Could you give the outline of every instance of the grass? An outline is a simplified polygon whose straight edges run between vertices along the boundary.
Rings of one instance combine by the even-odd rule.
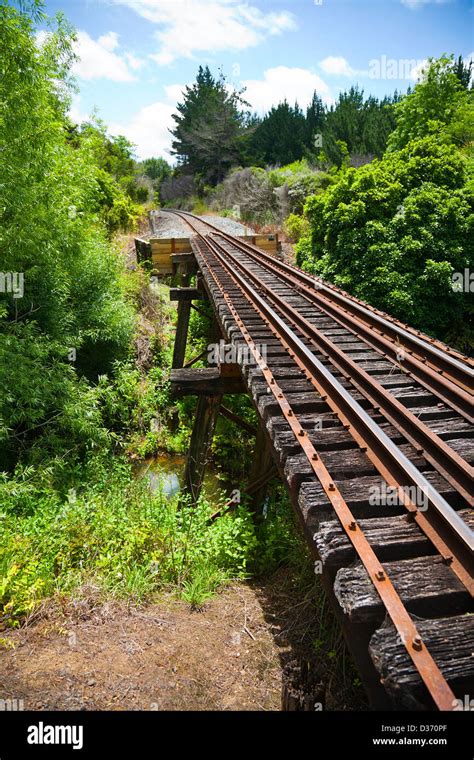
[[[91,584],[100,589],[104,597],[125,598],[141,603],[157,591],[171,588],[194,607],[199,607],[223,582],[273,570],[289,555],[295,540],[291,527],[291,515],[275,507],[262,526],[256,527],[245,504],[214,521],[209,519],[217,506],[201,498],[196,506],[175,498],[170,500],[160,493],[152,493],[146,480],[135,480],[130,466],[118,458],[113,465],[106,458],[102,463],[94,462],[94,475],[80,491],[70,490],[65,498],[51,489],[38,491],[34,509],[28,509],[23,513],[3,500],[3,513],[0,525],[0,599],[3,623],[15,626],[44,600],[58,594],[73,595],[83,585]],[[4,479],[0,486],[0,504],[8,486]]]

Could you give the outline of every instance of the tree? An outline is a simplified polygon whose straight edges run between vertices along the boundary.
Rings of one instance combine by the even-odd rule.
[[[360,168],[346,170],[326,193],[309,199],[306,208],[312,233],[299,243],[298,260],[301,265],[346,289],[353,294],[413,325],[439,337],[456,343],[463,349],[469,340],[469,293],[454,293],[451,276],[473,266],[470,248],[474,219],[474,196],[469,163],[456,138],[460,129],[467,128],[460,118],[465,116],[467,95],[445,58],[432,63],[424,79],[395,107],[399,121],[383,158]],[[435,131],[432,119],[436,103],[442,104]]]
[[[318,152],[322,145],[322,134],[325,126],[326,116],[326,111],[322,99],[318,96],[317,92],[314,92],[312,100],[306,111],[306,126],[305,143],[308,149]]]
[[[444,56],[437,60],[431,59],[422,79],[410,94],[395,105],[396,128],[389,138],[388,144],[389,150],[399,150],[408,144],[410,140],[423,137],[428,134],[437,135],[441,139],[446,139],[450,126],[456,123],[458,112],[473,104],[472,92],[466,91],[453,67],[453,58]]]
[[[150,158],[144,160],[142,163],[142,167],[144,174],[154,181],[160,182],[171,175],[172,171],[171,167],[165,159],[161,158]]]
[[[51,442],[64,436],[72,446],[90,433],[89,445],[95,445],[91,429],[98,416],[93,393],[84,376],[95,378],[111,369],[112,362],[127,352],[134,322],[125,299],[122,282],[122,262],[108,244],[99,210],[102,192],[93,150],[87,140],[78,145],[71,144],[67,114],[70,102],[70,70],[73,60],[73,33],[61,16],[44,46],[37,46],[34,25],[28,14],[17,11],[2,1],[0,5],[0,148],[2,177],[0,185],[0,260],[3,273],[16,273],[23,283],[22,289],[0,288],[0,440],[6,444],[6,461],[27,436],[33,439],[48,430]]]
[[[354,157],[367,156],[370,160],[374,157],[381,157],[386,147],[388,138],[395,125],[395,118],[393,107],[399,96],[396,92],[393,98],[386,97],[381,101],[372,96],[364,101],[364,92],[356,86],[340,94],[337,101],[327,112],[323,132],[323,151],[332,163],[338,166],[343,164],[345,149],[341,146],[345,145],[350,156]]]
[[[208,67],[200,67],[195,84],[185,89],[183,102],[177,105],[178,114],[173,116],[177,126],[171,131],[174,138],[172,143],[173,153],[177,156],[184,173],[196,174],[206,183],[215,184],[221,181],[230,168],[239,163],[241,140],[245,127],[246,115],[241,109],[246,105],[242,98],[242,93],[228,90],[225,79],[222,74],[215,80]]]
[[[455,73],[461,84],[465,89],[472,89],[473,85],[473,63],[474,63],[472,59],[465,63],[461,55],[457,60],[453,62],[452,69],[453,73]]]
[[[253,143],[255,152],[265,164],[278,165],[284,165],[299,160],[303,157],[307,128],[305,116],[297,103],[292,107],[285,101],[277,106],[272,108],[255,130],[253,138]]]

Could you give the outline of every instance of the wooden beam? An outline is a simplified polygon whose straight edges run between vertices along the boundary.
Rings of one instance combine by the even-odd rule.
[[[235,394],[248,392],[241,377],[222,377],[217,368],[207,368],[193,369],[179,368],[172,370],[170,379],[172,396],[179,397],[190,395],[205,396]]]
[[[151,246],[148,242],[144,240],[139,238],[135,238],[135,245],[137,260],[138,263],[141,263],[145,261],[152,262],[152,255]]]
[[[194,253],[190,252],[191,253],[172,253],[170,258],[173,270],[175,274],[180,276],[180,282],[181,286],[185,287],[189,286],[191,276],[197,273],[198,269],[197,262],[195,258]]]
[[[190,445],[187,457],[184,477],[185,491],[192,497],[193,501],[197,500],[201,490],[213,435],[221,401],[221,396],[199,396]]]
[[[177,265],[184,264],[197,265],[194,253],[190,252],[188,253],[172,253],[171,258],[172,263]]]
[[[204,298],[203,292],[196,288],[190,287],[181,287],[179,288],[170,288],[170,301],[175,302],[189,301],[198,300],[203,300]]]
[[[231,410],[221,405],[220,410],[220,415],[224,417],[240,427],[251,435],[255,436],[257,432],[257,428],[247,422],[242,418]]]
[[[172,368],[179,368],[183,367],[186,349],[187,338],[189,325],[191,302],[189,301],[180,301],[178,305],[178,317],[175,336],[175,340],[172,364]]]
[[[262,508],[267,492],[267,486],[270,478],[266,477],[274,470],[274,462],[264,426],[260,425],[257,433],[253,458],[249,476],[249,485],[258,484],[257,487],[252,488],[251,500],[250,507],[255,516],[261,516]]]
[[[207,356],[207,349],[200,354],[196,356],[189,362],[183,367],[183,369],[187,369],[192,367],[199,361],[203,359]]]

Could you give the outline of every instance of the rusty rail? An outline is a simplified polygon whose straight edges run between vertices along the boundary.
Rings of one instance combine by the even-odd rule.
[[[197,235],[199,255],[223,298],[281,410],[326,494],[340,522],[369,575],[410,656],[439,709],[453,709],[453,694],[423,642],[407,610],[329,473],[257,347],[215,270],[218,265],[256,312],[266,323],[320,395],[337,415],[389,485],[398,488],[401,502],[431,541],[444,560],[472,594],[472,555],[474,544],[472,531],[408,458],[401,451],[302,340],[302,335],[338,368],[386,419],[395,424],[409,442],[430,461],[459,492],[468,503],[472,503],[472,468],[398,401],[285,300],[270,289],[219,240],[219,236],[235,249],[246,254],[257,264],[281,277],[281,266],[274,264],[274,258],[219,231],[211,238],[203,236],[189,217],[178,212]],[[451,354],[447,363],[459,371],[443,378],[443,390],[456,388],[457,400],[463,397],[470,370]],[[421,513],[403,490],[408,481],[427,495],[431,507],[428,517]],[[286,281],[292,290],[308,296],[306,283],[296,282],[292,269]],[[429,341],[427,352],[432,363],[440,350],[435,341]],[[354,334],[365,338],[369,327],[358,319]],[[382,345],[385,338],[379,335],[373,344]],[[416,337],[408,330],[409,340],[416,346]],[[413,354],[412,365],[419,363],[418,357]],[[397,325],[396,335],[403,332]],[[209,227],[215,226],[199,221]]]

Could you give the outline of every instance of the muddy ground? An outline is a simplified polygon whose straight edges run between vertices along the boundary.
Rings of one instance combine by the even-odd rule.
[[[224,589],[197,612],[171,596],[163,596],[155,603],[141,608],[126,606],[117,602],[101,603],[92,589],[84,589],[82,595],[73,600],[51,603],[41,610],[38,617],[18,631],[5,631],[0,634],[0,695],[2,699],[23,700],[24,710],[246,710],[269,711],[281,709],[282,679],[288,663],[311,660],[320,673],[320,697],[325,709],[360,709],[364,703],[349,667],[346,678],[341,681],[340,668],[324,648],[318,653],[316,644],[321,626],[314,602],[307,593],[298,594],[287,571],[282,570],[264,583],[236,583]]]

